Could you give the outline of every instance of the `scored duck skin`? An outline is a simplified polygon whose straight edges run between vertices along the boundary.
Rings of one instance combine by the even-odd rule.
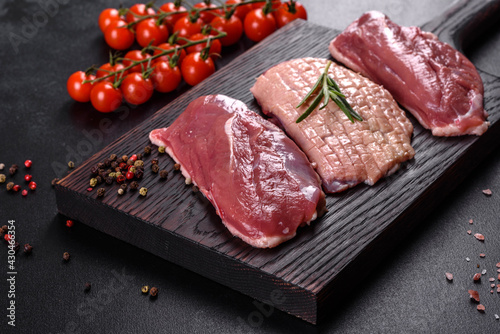
[[[272,116],[278,121],[288,134],[306,154],[315,167],[322,180],[325,191],[332,193],[343,191],[362,182],[372,186],[381,178],[396,171],[402,162],[413,158],[415,152],[410,144],[413,126],[387,90],[364,77],[342,66],[331,64],[328,73],[337,83],[351,106],[364,120],[352,123],[340,108],[332,101],[321,111],[318,107],[300,123],[296,123],[297,118],[308,108],[310,100],[299,108],[296,107],[313,86],[327,65],[327,59],[303,58],[284,62],[269,69],[257,79],[251,91],[265,114]]]
[[[483,98],[484,90],[481,78],[473,64],[462,54],[449,45],[441,41],[432,33],[423,31],[417,27],[401,27],[379,12],[373,11],[364,14],[330,42],[329,49],[334,58],[349,67],[385,87],[404,108],[411,112],[424,128],[431,129],[434,136],[480,135],[486,131],[489,125],[486,121],[487,115],[483,107]]]
[[[307,224],[323,214],[326,210],[325,195],[321,188],[321,180],[302,151],[278,127],[247,108],[243,102],[221,95],[202,96],[191,102],[184,112],[168,127],[151,131],[150,139],[153,144],[166,147],[166,151],[181,167],[181,171],[187,180],[192,181],[214,206],[222,221],[231,233],[251,245],[258,248],[274,247],[281,243],[294,237],[299,226]]]

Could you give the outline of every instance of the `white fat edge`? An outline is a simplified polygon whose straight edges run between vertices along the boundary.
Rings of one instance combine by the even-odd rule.
[[[229,140],[230,156],[230,170],[233,170],[234,155],[233,146],[233,137],[234,137],[232,129],[232,124],[237,114],[235,112],[234,115],[229,118],[225,123],[224,128],[224,130]]]
[[[173,152],[171,148],[167,146],[165,149],[166,151],[169,155],[176,163],[180,165],[180,170],[182,174],[185,178],[185,183],[188,185],[192,183],[196,186],[197,186],[196,182],[191,178],[191,176],[186,170],[180,162],[179,160]]]

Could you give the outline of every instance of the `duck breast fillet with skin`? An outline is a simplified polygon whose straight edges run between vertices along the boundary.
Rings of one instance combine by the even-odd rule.
[[[332,63],[328,72],[329,76],[335,80],[346,99],[363,120],[351,122],[341,109],[332,101],[321,111],[318,107],[300,123],[296,123],[297,118],[308,108],[311,99],[299,108],[295,108],[311,89],[326,67],[327,59],[303,58],[284,62],[269,69],[257,79],[251,91],[265,114],[272,116],[278,121],[288,134],[302,149],[314,165],[322,180],[324,189],[328,192],[340,192],[363,182],[371,186],[384,176],[394,172],[402,162],[413,158],[415,152],[410,144],[413,126],[387,90],[363,76],[341,66]]]
[[[326,210],[325,195],[321,188],[321,181],[305,155],[297,146],[280,128],[249,109],[243,102],[221,95],[201,96],[190,103],[184,112],[167,128],[153,130],[150,134],[150,139],[153,144],[166,147],[166,151],[181,167],[181,171],[187,180],[191,180],[214,206],[222,221],[231,233],[252,246],[261,248],[274,247],[281,243],[294,237],[299,226],[307,224],[323,214]]]
[[[473,64],[462,54],[449,45],[439,40],[436,35],[423,31],[417,27],[401,27],[379,12],[373,11],[364,14],[330,42],[329,49],[333,57],[355,71],[384,86],[404,108],[411,112],[424,128],[431,129],[434,136],[480,135],[486,131],[489,125],[486,121],[487,115],[483,107],[483,98],[484,90],[481,78]]]

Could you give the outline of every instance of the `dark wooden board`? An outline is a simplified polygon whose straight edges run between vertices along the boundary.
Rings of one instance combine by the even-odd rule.
[[[173,172],[173,162],[167,155],[159,156],[161,166],[170,171],[168,179],[163,181],[149,170],[150,159],[159,155],[156,151],[145,160],[148,167],[140,185],[148,188],[148,195],[144,198],[131,191],[122,196],[117,195],[118,185],[106,186],[107,194],[99,199],[95,190],[87,193],[91,167],[113,154],[129,154],[141,152],[148,143],[148,133],[153,129],[168,126],[192,100],[202,95],[219,93],[240,99],[255,110],[259,109],[249,90],[257,76],[273,65],[289,59],[308,56],[329,58],[328,43],[339,32],[302,21],[298,21],[284,28],[238,57],[203,83],[189,91],[159,111],[149,119],[94,155],[56,185],[56,197],[59,212],[234,289],[312,323],[328,314],[328,306],[338,301],[376,265],[378,261],[400,241],[496,146],[500,138],[500,79],[481,71],[485,87],[485,108],[490,113],[491,128],[481,137],[435,138],[412,118],[415,128],[412,144],[416,151],[415,159],[403,165],[399,171],[371,187],[361,185],[343,193],[327,197],[328,213],[308,227],[300,229],[296,237],[274,249],[256,249],[231,236],[223,225],[208,201],[185,184],[181,174]],[[464,1],[429,25],[441,38],[449,40],[462,31],[456,26],[463,26],[486,7]]]

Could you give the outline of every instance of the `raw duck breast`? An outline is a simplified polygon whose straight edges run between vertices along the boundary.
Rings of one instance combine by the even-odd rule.
[[[315,219],[325,212],[325,196],[321,188],[321,181],[303,152],[275,125],[248,109],[243,102],[221,95],[202,96],[191,102],[184,112],[167,128],[153,130],[150,134],[150,139],[153,144],[165,147],[170,156],[181,165],[181,170],[187,181],[191,180],[214,206],[222,221],[231,233],[251,245],[260,248],[273,247],[295,236],[297,228]]]
[[[455,136],[469,134],[480,135],[487,130],[489,123],[485,121],[488,115],[483,108],[483,83],[474,65],[462,54],[447,44],[438,40],[437,36],[428,32],[423,32],[419,27],[402,27],[389,20],[387,16],[379,12],[373,11],[364,14],[350,25],[330,43],[329,49],[333,57],[350,68],[364,75],[388,89],[399,103],[414,115],[423,127],[431,129],[434,136]]]
[[[324,189],[331,193],[343,191],[362,182],[372,185],[384,176],[396,171],[402,162],[413,158],[414,151],[410,144],[413,126],[387,90],[355,72],[335,64],[330,65],[329,74],[336,82],[352,107],[364,120],[351,122],[339,107],[332,101],[321,111],[318,107],[300,123],[296,123],[297,118],[306,110],[313,98],[299,108],[295,108],[303,98],[311,89],[327,65],[327,59],[303,58],[284,62],[269,69],[258,78],[251,91],[262,108],[263,112],[276,118],[288,134],[302,149],[314,165],[322,180]]]

